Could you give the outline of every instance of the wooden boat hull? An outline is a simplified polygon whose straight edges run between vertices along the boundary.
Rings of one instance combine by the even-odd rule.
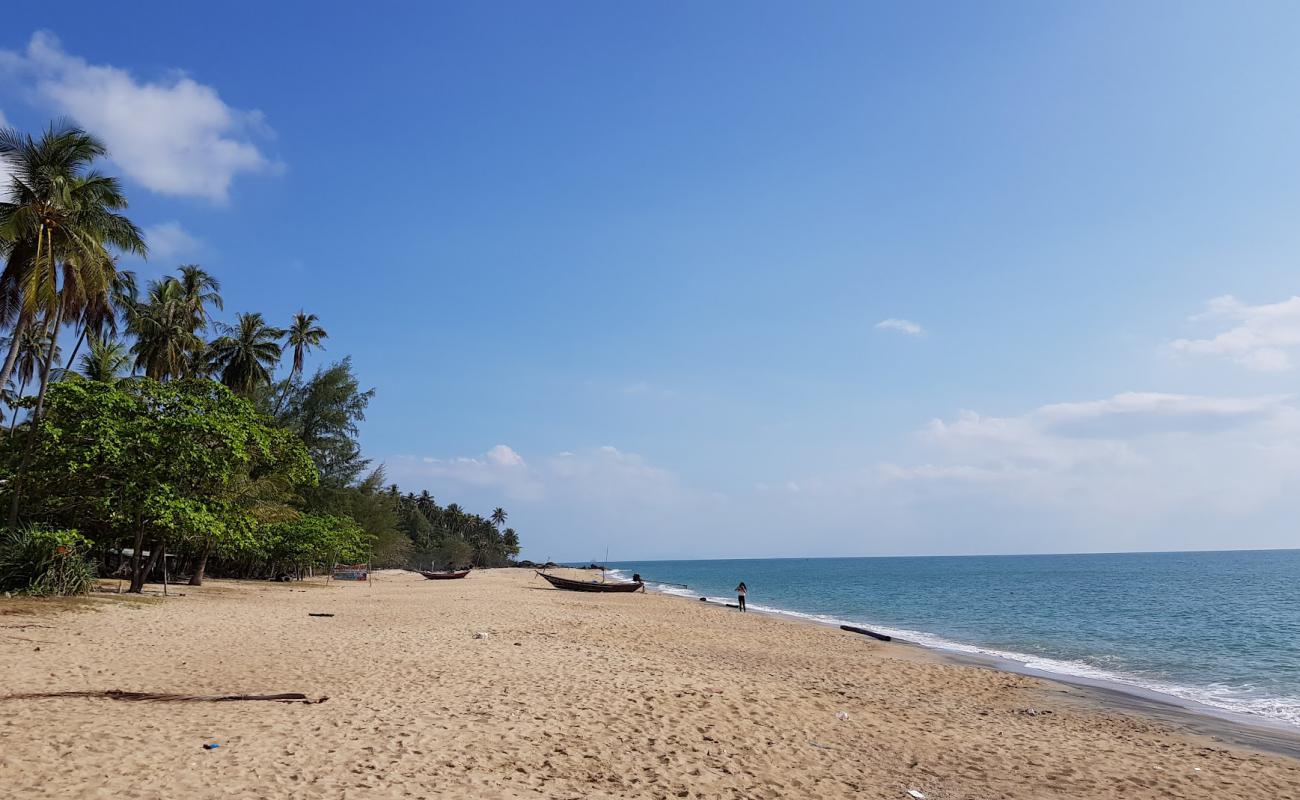
[[[536,572],[558,590],[601,593],[629,593],[643,589],[644,584],[640,582],[611,582],[603,583],[574,580],[551,575],[541,572]]]
[[[443,580],[460,579],[464,578],[469,574],[470,570],[465,570],[457,572],[441,572],[419,571],[424,578],[431,580]]]

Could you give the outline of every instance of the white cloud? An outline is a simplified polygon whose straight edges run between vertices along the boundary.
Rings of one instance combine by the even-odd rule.
[[[508,468],[521,467],[525,467],[526,465],[522,457],[509,446],[502,444],[498,444],[489,450],[486,455],[487,460],[491,463],[498,466]]]
[[[876,470],[881,480],[896,487],[881,493],[899,499],[899,487],[908,486],[916,502],[939,504],[961,502],[963,526],[985,517],[985,524],[1013,527],[1016,514],[1025,514],[1079,537],[1068,549],[1176,548],[1220,526],[1271,510],[1274,522],[1298,513],[1294,499],[1300,496],[1300,409],[1290,397],[1217,397],[1130,392],[1095,401],[1045,405],[1015,417],[987,417],[965,411],[954,421],[935,420],[921,432],[922,450],[912,454],[915,465],[882,464]],[[1201,545],[1230,546],[1277,534],[1259,529]]]
[[[1192,355],[1225,357],[1248,369],[1266,372],[1279,372],[1293,369],[1292,353],[1300,349],[1300,297],[1294,296],[1282,302],[1250,306],[1229,295],[1212,299],[1207,305],[1206,311],[1192,318],[1194,322],[1219,321],[1230,323],[1229,327],[1211,338],[1175,340],[1169,344],[1173,351]]]
[[[876,323],[875,328],[879,330],[891,330],[900,332],[910,336],[922,336],[925,332],[922,326],[914,322],[905,319],[889,318]]]
[[[1218,397],[1154,393],[1124,393],[1102,400],[1044,405],[1018,417],[986,417],[970,411],[961,412],[955,421],[934,420],[922,431],[921,440],[950,458],[952,463],[939,467],[929,464],[910,470],[891,466],[890,474],[901,477],[971,477],[981,480],[1000,473],[1015,479],[1031,474],[1058,474],[1089,469],[1120,470],[1149,464],[1152,451],[1171,441],[1204,443],[1218,436],[1237,436],[1245,432],[1275,435],[1279,424],[1295,433],[1300,412],[1286,396]],[[1196,457],[1195,446],[1190,446],[1188,456]]]
[[[393,477],[398,480],[416,478],[442,485],[450,484],[459,486],[498,489],[509,497],[533,499],[540,496],[542,486],[521,456],[507,445],[497,444],[481,456],[442,458],[401,456],[389,464]]]
[[[204,198],[219,202],[226,200],[232,180],[239,174],[271,171],[278,167],[251,140],[252,136],[269,134],[261,113],[228,107],[214,88],[179,73],[158,81],[139,81],[125,70],[108,65],[94,65],[66,52],[52,34],[40,31],[32,36],[25,51],[0,51],[0,70],[34,93],[34,100],[72,118],[105,141],[113,160],[127,177],[160,194]]]
[[[155,261],[167,262],[177,259],[192,257],[202,251],[203,243],[185,230],[179,222],[171,221],[146,227],[144,231],[145,240],[148,245],[151,258]]]

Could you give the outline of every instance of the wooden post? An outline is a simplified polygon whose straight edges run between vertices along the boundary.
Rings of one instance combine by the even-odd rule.
[[[164,596],[168,596],[168,576],[166,555],[165,546],[165,541],[160,540],[160,548],[163,572],[163,580]]]

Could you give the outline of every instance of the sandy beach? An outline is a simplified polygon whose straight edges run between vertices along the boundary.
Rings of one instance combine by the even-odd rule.
[[[208,582],[203,588],[172,587],[180,596],[140,603],[100,595],[75,608],[0,599],[0,694],[113,690],[209,695],[301,692],[324,703],[232,702],[126,702],[97,698],[0,700],[0,795],[7,797],[201,798],[610,797],[661,798],[905,798],[911,789],[934,799],[1300,797],[1300,761],[1205,735],[1171,716],[1124,709],[1086,691],[1039,679],[955,663],[921,648],[875,641],[838,630],[655,595],[586,595],[554,591],[527,570],[495,570],[437,583],[411,573],[380,573],[372,585]]]

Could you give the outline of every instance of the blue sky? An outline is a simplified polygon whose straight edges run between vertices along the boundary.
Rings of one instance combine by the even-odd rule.
[[[670,557],[1012,552],[1296,546],[1300,491],[1300,420],[1294,364],[1300,362],[1300,194],[1300,11],[1288,4],[816,4],[377,4],[329,9],[306,2],[207,6],[71,4],[9,8],[0,41],[0,112],[11,125],[34,129],[62,113],[106,137],[154,248],[145,276],[196,260],[223,278],[228,311],[317,312],[330,333],[325,360],[350,354],[364,382],[377,388],[362,444],[398,484],[482,511],[504,504],[533,558]]]

